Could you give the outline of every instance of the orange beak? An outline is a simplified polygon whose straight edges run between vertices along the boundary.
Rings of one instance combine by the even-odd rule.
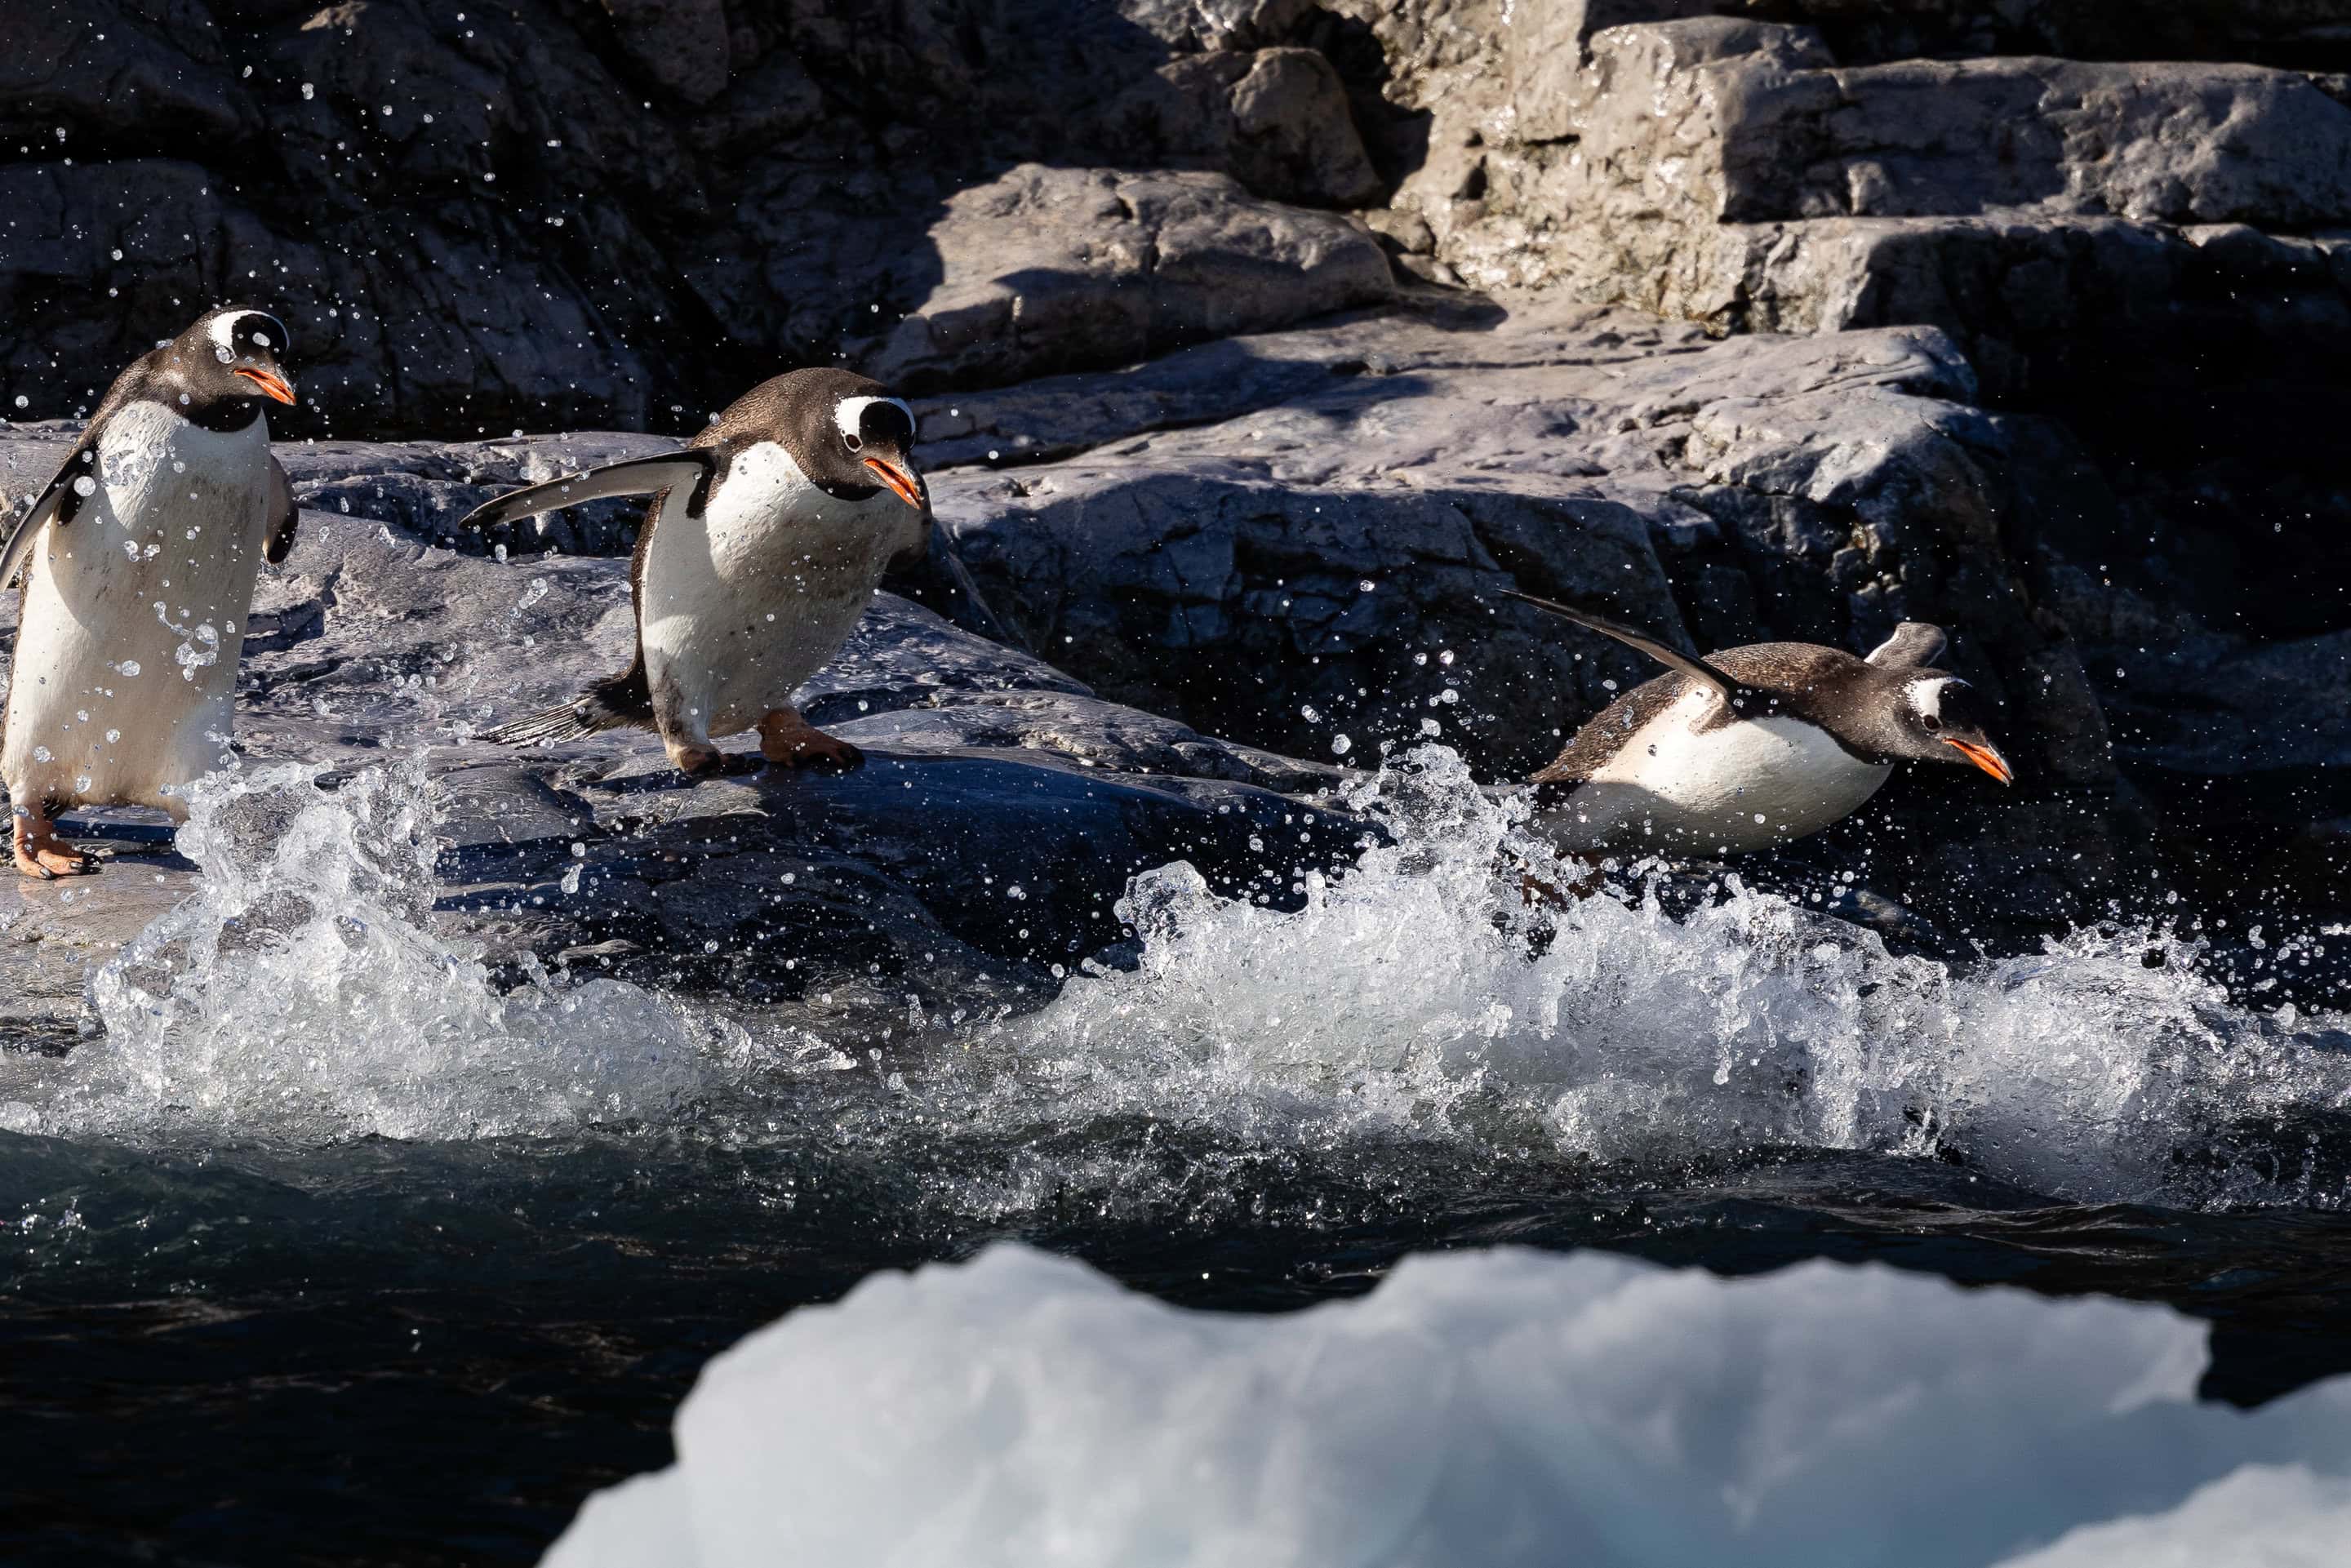
[[[877,477],[903,500],[920,510],[925,505],[920,488],[912,477],[894,465],[878,457],[866,457],[862,465],[875,474]]]
[[[258,367],[238,367],[234,373],[253,382],[265,393],[281,403],[293,404],[297,400],[293,386],[280,376],[270,371]]]
[[[1955,747],[1978,767],[2005,785],[2012,783],[2012,772],[2006,761],[1997,750],[1990,747],[1955,739],[1947,739],[1945,743]]]

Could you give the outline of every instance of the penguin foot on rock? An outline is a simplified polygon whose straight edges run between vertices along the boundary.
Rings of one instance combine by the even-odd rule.
[[[825,733],[810,725],[795,708],[782,708],[769,714],[758,726],[763,758],[773,766],[795,768],[818,764],[852,769],[862,765],[864,754],[855,745]]]
[[[716,748],[674,741],[665,741],[665,749],[674,767],[689,777],[699,777],[714,774],[721,770],[725,760],[724,754]]]
[[[96,858],[63,845],[48,819],[35,812],[16,816],[13,833],[15,864],[21,875],[46,880],[95,873],[99,867]]]

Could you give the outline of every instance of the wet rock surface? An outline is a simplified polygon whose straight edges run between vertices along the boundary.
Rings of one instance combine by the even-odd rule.
[[[1147,0],[904,6],[886,29],[829,0],[764,10],[703,0],[532,0],[465,19],[412,0],[330,7],[111,0],[0,16],[0,299],[11,404],[0,486],[21,503],[116,364],[216,296],[251,292],[294,324],[307,407],[280,421],[282,455],[314,526],[248,629],[249,756],[364,759],[407,743],[384,681],[466,682],[488,716],[549,700],[622,657],[632,504],[583,507],[492,539],[455,536],[456,519],[499,490],[674,442],[748,384],[790,364],[841,358],[918,395],[940,517],[930,558],[883,607],[810,703],[883,753],[987,759],[912,768],[899,792],[1019,818],[999,763],[1044,760],[1043,796],[1127,824],[1100,865],[1164,849],[1189,813],[1307,797],[1393,747],[1438,738],[1498,785],[1521,777],[1645,666],[1497,596],[1503,587],[1596,603],[1700,650],[1780,636],[1866,647],[1905,616],[1949,626],[1954,667],[1997,697],[2019,787],[1928,768],[1792,862],[1870,868],[1873,890],[1949,932],[2015,938],[2185,883],[2217,907],[2338,905],[2351,795],[2330,703],[2351,621],[2332,445],[2351,404],[2328,367],[2351,345],[2351,122],[2337,0],[2169,6],[1822,0]],[[730,801],[675,821],[785,821],[793,789],[873,804],[863,779],[606,785],[580,760],[458,751],[436,769],[624,840],[641,796]],[[692,955],[697,919],[627,883],[634,952]],[[534,907],[510,912],[515,950],[599,946]],[[652,754],[632,737],[580,753],[608,769]]]

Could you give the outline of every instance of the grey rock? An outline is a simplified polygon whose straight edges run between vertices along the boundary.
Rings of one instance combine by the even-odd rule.
[[[731,64],[729,30],[723,0],[600,0],[613,20],[617,37],[632,62],[656,86],[695,106],[705,103],[726,89]]]
[[[1196,161],[1230,172],[1257,195],[1312,205],[1355,208],[1379,201],[1384,189],[1354,128],[1343,84],[1324,56],[1309,49],[1284,47],[1244,54],[1220,51],[1177,59],[1133,92],[1116,112],[1137,148],[1157,161]]]
[[[1540,53],[1552,53],[1569,72],[1582,63],[1595,34],[1609,28],[1707,16],[1816,27],[1842,63],[1861,64],[1936,57],[2043,56],[2100,61],[2217,61],[2341,69],[2351,37],[2351,6],[2341,0],[1520,0],[1511,7],[1509,48],[1513,57],[1533,63]],[[1384,19],[1403,14],[1426,30],[1432,15],[1463,27],[1483,10],[1473,3],[1402,5],[1351,0],[1351,12]]]
[[[1257,202],[1228,175],[1182,172],[1145,174],[1023,166],[987,184],[956,193],[932,232],[943,271],[938,284],[861,364],[892,384],[921,390],[943,382],[974,384],[1140,359],[1183,344],[1385,300],[1395,290],[1384,256],[1368,232],[1343,218]]]
[[[0,251],[0,353],[23,369],[71,367],[16,382],[39,418],[87,413],[113,371],[216,299],[249,298],[288,321],[305,402],[277,421],[283,434],[453,436],[609,424],[687,433],[747,386],[785,367],[871,354],[903,319],[972,282],[975,256],[1033,249],[1035,211],[1004,210],[1005,234],[983,235],[988,203],[949,204],[1029,161],[1073,170],[1174,159],[1331,204],[1376,197],[1329,66],[1281,46],[1305,13],[1277,4],[1211,6],[1219,47],[1270,47],[1228,80],[1208,68],[1181,154],[1136,141],[1112,110],[1195,44],[1170,44],[1113,9],[1032,1],[901,7],[887,26],[844,0],[729,12],[716,0],[530,1],[456,14],[419,0],[302,7],[255,0],[110,0],[99,6],[12,6],[0,20],[0,203],[12,223]],[[1242,202],[1223,220],[1193,211],[1164,242],[1148,218],[1136,237],[1176,263],[1155,282],[1147,251],[1118,239],[1105,248],[1140,265],[1114,287],[1155,297],[1173,326],[1162,334],[1113,329],[1099,346],[1059,331],[1053,368],[1113,364],[1199,331],[1262,327],[1364,302],[1370,246],[1340,259],[1310,218]],[[977,382],[1032,373],[1037,357],[961,341],[947,358]],[[1236,298],[1230,316],[1168,300],[1188,287]]]

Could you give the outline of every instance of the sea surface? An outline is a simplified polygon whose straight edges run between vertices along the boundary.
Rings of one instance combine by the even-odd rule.
[[[1876,937],[1730,878],[1671,909],[1638,874],[1562,914],[1523,894],[1541,854],[1448,754],[1433,747],[1364,780],[1353,802],[1395,831],[1345,874],[1308,878],[1293,912],[1219,901],[1184,866],[1140,878],[1123,910],[1135,939],[1036,1009],[924,1009],[874,984],[760,1009],[540,975],[512,988],[431,925],[432,792],[419,771],[392,764],[324,793],[301,768],[257,769],[211,792],[181,841],[204,887],[91,981],[99,1032],[69,1050],[0,1050],[0,1563],[530,1563],[594,1489],[669,1462],[669,1419],[705,1361],[757,1327],[869,1276],[1019,1238],[1184,1305],[1264,1313],[1366,1291],[1406,1252],[1501,1245],[1599,1249],[1735,1276],[1817,1259],[1880,1262],[1961,1282],[2159,1301],[2212,1324],[2201,1397],[2256,1407],[2351,1366],[2351,1058],[2341,1018],[2270,1004],[2190,928],[2109,925],[1964,962],[1889,954]],[[2317,935],[2263,949],[2262,967],[2325,959]]]

